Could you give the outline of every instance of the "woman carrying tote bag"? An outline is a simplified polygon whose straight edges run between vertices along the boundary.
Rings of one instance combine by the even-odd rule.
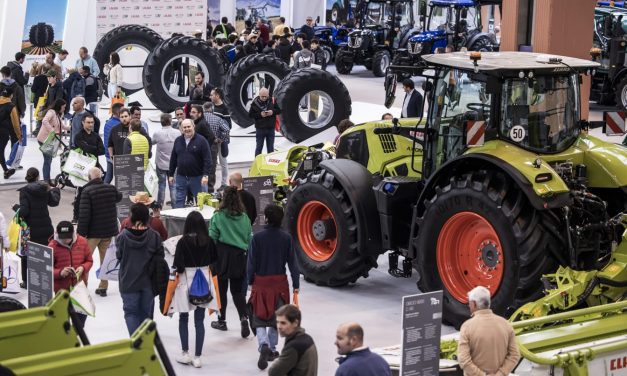
[[[47,139],[55,134],[60,137],[62,130],[70,130],[70,125],[63,122],[62,118],[64,114],[66,103],[64,99],[57,99],[47,111],[43,119],[41,128],[37,135],[37,139],[41,147],[44,143],[51,141]],[[43,177],[50,185],[54,185],[50,178],[51,163],[54,156],[47,153],[42,152],[44,160],[42,170]]]

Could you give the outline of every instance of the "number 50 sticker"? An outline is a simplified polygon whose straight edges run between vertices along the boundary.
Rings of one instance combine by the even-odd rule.
[[[526,135],[526,131],[524,127],[520,125],[518,125],[513,127],[510,131],[510,139],[515,142],[520,142],[524,139]]]

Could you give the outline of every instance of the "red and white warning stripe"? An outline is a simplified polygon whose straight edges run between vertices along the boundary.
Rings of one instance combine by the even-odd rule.
[[[604,112],[604,120],[606,123],[605,131],[606,135],[610,136],[617,135],[621,135],[625,134],[627,113],[623,112]]]
[[[483,146],[485,139],[485,135],[486,125],[485,121],[468,121],[466,128],[466,146],[471,147]]]

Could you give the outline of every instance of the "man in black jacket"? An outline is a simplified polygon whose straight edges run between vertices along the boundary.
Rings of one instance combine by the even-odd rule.
[[[249,112],[249,116],[254,119],[256,131],[256,143],[255,156],[261,154],[265,140],[267,152],[271,154],[274,150],[275,129],[276,117],[281,111],[277,104],[275,102],[270,96],[267,88],[263,88],[259,91],[259,95],[252,102]]]
[[[117,209],[116,205],[122,198],[122,194],[113,186],[102,181],[102,171],[97,167],[93,167],[89,172],[90,181],[84,186],[80,198],[79,211],[77,233],[86,238],[92,252],[98,247],[101,265],[105,257],[106,251],[110,244],[112,237],[118,235],[118,226]],[[104,297],[107,294],[108,280],[101,280],[99,286],[96,290],[96,294]]]
[[[419,118],[422,112],[422,96],[419,92],[415,90],[415,85],[413,81],[409,78],[402,81],[403,88],[406,94],[403,103],[401,118]]]
[[[130,132],[131,112],[127,107],[120,110],[120,123],[111,128],[108,139],[108,145],[109,155],[113,157],[115,156],[124,154],[124,143]],[[149,145],[149,159],[152,155],[150,149],[152,144],[151,139],[143,128],[140,128],[140,133],[147,138]]]
[[[311,40],[311,51],[313,52],[314,56],[314,60],[313,64],[319,65],[320,66],[322,70],[326,70],[327,64],[326,58],[324,50],[320,47],[320,43],[319,39],[315,38]]]
[[[11,69],[7,66],[3,66],[5,67],[0,68],[0,76],[2,80],[1,84],[12,88],[13,95],[12,98],[12,102],[15,106],[18,112],[19,117],[23,118],[25,113],[26,107],[25,96],[23,87],[13,79],[11,77]]]
[[[24,73],[21,64],[23,64],[25,59],[25,54],[21,52],[17,52],[15,55],[15,60],[6,64],[11,70],[11,78],[17,82],[22,88],[28,83],[29,75],[28,73]]]
[[[202,105],[192,105],[190,112],[190,118],[194,121],[195,133],[196,133],[202,136],[206,139],[210,146],[214,145],[216,137],[214,133],[209,126],[204,116],[204,111]]]
[[[302,33],[305,35],[305,39],[311,41],[315,36],[314,26],[313,19],[311,16],[307,16],[306,21],[306,22],[300,29],[300,33]]]
[[[229,175],[229,185],[237,189],[238,194],[244,205],[246,213],[249,218],[252,226],[257,218],[257,210],[255,197],[249,192],[243,189],[243,178],[240,172],[235,172]]]
[[[190,101],[197,100],[201,100],[202,102],[206,102],[210,101],[210,94],[213,87],[211,84],[205,82],[205,76],[204,72],[198,71],[194,77],[195,81],[195,85],[191,87],[189,92],[190,96]],[[202,89],[202,95],[199,99],[194,97],[194,91],[197,89]]]
[[[94,115],[86,112],[82,117],[81,124],[82,124],[82,128],[75,137],[75,147],[81,149],[83,153],[92,155],[97,157],[105,154],[104,144],[99,134],[94,131],[95,121]],[[96,166],[102,169],[98,161]]]
[[[170,184],[176,184],[176,202],[172,204],[174,208],[183,208],[188,191],[196,198],[198,192],[206,191],[208,182],[208,178],[211,167],[211,156],[209,144],[205,138],[197,134],[194,130],[194,123],[189,119],[185,119],[179,127],[183,134],[175,140],[170,159],[170,164],[168,174],[168,179]]]
[[[278,359],[275,360],[268,373],[269,376],[290,375],[312,376],[317,375],[318,358],[316,346],[311,336],[309,336],[301,326],[301,312],[295,305],[289,304],[279,308],[276,312],[277,329],[281,337],[285,337],[285,344]]]

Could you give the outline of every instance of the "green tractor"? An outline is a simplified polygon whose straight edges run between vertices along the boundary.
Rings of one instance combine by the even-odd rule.
[[[414,268],[419,274],[418,288],[423,292],[444,290],[444,320],[458,327],[469,315],[466,293],[479,284],[491,290],[493,311],[509,317],[517,308],[542,296],[542,276],[564,266],[576,270],[602,269],[625,228],[620,220],[627,203],[627,149],[586,134],[590,123],[580,118],[580,75],[590,75],[599,64],[587,60],[518,52],[485,53],[463,52],[424,56],[425,67],[391,67],[386,80],[386,95],[393,95],[397,76],[409,75],[426,77],[427,118],[388,123],[377,122],[358,125],[342,134],[335,153],[314,149],[291,156],[280,175],[275,169],[276,183],[286,185],[286,229],[293,235],[302,272],[307,280],[320,285],[341,286],[367,276],[381,254],[389,250],[390,274],[407,278]],[[266,162],[274,158],[272,154],[257,159],[250,173],[264,175],[268,173]],[[405,258],[399,269],[399,256]]]

